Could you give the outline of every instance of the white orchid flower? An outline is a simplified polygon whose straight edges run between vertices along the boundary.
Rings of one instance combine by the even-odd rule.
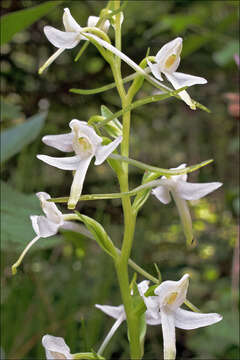
[[[157,198],[160,201],[164,204],[168,204],[171,200],[171,194],[177,206],[183,227],[183,228],[188,244],[191,244],[193,240],[192,222],[191,217],[188,206],[186,200],[197,200],[203,197],[222,186],[222,183],[218,182],[204,183],[191,183],[187,182],[187,174],[172,176],[167,179],[164,176],[160,179],[164,179],[165,184],[155,188],[152,192]],[[186,167],[186,164],[182,164],[176,168],[172,168],[172,170],[182,169]]]
[[[70,349],[62,337],[57,337],[50,335],[44,335],[42,339],[42,344],[45,349],[46,357],[47,360],[67,359],[65,360],[73,359],[73,355],[71,355],[70,350]]]
[[[211,325],[216,323],[222,320],[222,316],[216,313],[210,313],[206,314],[183,310],[180,307],[186,299],[189,281],[189,275],[185,274],[179,281],[164,281],[154,291],[157,296],[158,305],[159,305],[162,328],[164,349],[164,360],[174,360],[176,356],[176,344],[175,327],[186,330],[189,330]]]
[[[180,56],[182,49],[182,38],[178,37],[164,45],[159,51],[156,56],[155,60],[157,64],[153,64],[148,60],[148,64],[153,74],[158,80],[163,81],[161,74],[163,73],[166,77],[171,83],[176,90],[181,88],[185,86],[191,86],[197,84],[203,84],[207,83],[207,80],[201,77],[194,76],[183,73],[177,72],[176,71],[180,63]],[[196,107],[192,100],[185,90],[181,92],[180,91],[179,95],[191,109],[196,109]]]
[[[103,312],[112,317],[116,320],[102,344],[98,351],[98,354],[101,355],[104,350],[112,337],[124,320],[126,320],[126,314],[123,305],[116,306],[102,305],[96,304],[95,306]],[[147,324],[155,325],[160,323],[159,320],[159,313],[158,309],[159,307],[155,296],[144,297],[144,292],[145,294],[149,287],[149,281],[145,280],[138,284],[138,289],[139,293],[142,297],[147,308],[146,312],[145,312]]]
[[[12,267],[13,274],[16,274],[17,268],[21,263],[24,257],[30,248],[41,238],[46,238],[55,235],[60,227],[64,225],[64,218],[62,213],[58,209],[55,203],[46,201],[51,198],[49,194],[44,192],[39,192],[36,194],[40,201],[42,209],[46,216],[38,216],[34,215],[30,217],[32,224],[33,229],[37,235],[27,246],[22,253],[17,261]]]
[[[82,191],[83,184],[87,170],[92,159],[95,155],[95,165],[99,165],[103,163],[111,153],[115,150],[122,140],[121,136],[117,138],[109,144],[104,146],[102,144],[102,137],[98,136],[94,129],[85,122],[74,119],[69,123],[69,125],[72,131],[70,133],[61,135],[52,135],[43,137],[42,141],[46,144],[62,151],[69,152],[75,152],[76,155],[71,157],[65,157],[57,158],[44,155],[37,155],[38,158],[48,164],[64,170],[75,170],[72,186],[68,203],[68,208],[74,209],[78,201]]]
[[[65,31],[61,31],[53,27],[49,26],[44,26],[44,32],[47,38],[55,47],[59,48],[44,64],[39,70],[39,75],[66,49],[71,49],[77,46],[81,40],[88,40],[81,34],[82,28],[75,20],[72,16],[69,9],[65,7],[63,17],[63,22]],[[87,27],[96,27],[98,20],[99,22],[99,17],[93,16],[89,16]],[[109,20],[106,20],[100,27],[100,29],[106,32],[108,31],[110,24]]]

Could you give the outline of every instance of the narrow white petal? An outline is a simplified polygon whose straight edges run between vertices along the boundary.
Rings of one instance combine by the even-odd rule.
[[[41,74],[47,67],[51,65],[54,60],[66,49],[64,48],[60,48],[39,68],[38,73]]]
[[[39,192],[36,194],[39,199],[40,200],[42,209],[45,214],[49,220],[55,223],[60,226],[61,225],[63,224],[63,217],[62,213],[59,210],[54,202],[50,202],[46,200],[51,199],[51,196],[47,193],[43,192]]]
[[[147,59],[147,63],[150,68],[152,73],[158,80],[163,81],[163,77],[162,79],[160,68],[158,64],[153,64],[148,60]]]
[[[40,216],[32,215],[34,216],[30,216],[31,222],[32,220],[32,226],[35,232],[39,237],[46,238],[54,235],[57,233],[60,226],[61,225],[56,223],[52,221],[51,221],[44,216]]]
[[[164,356],[164,360],[174,360],[176,356],[176,341],[175,330],[174,315],[170,312],[165,312],[163,309],[161,312],[162,326],[163,338]]]
[[[222,320],[222,316],[216,313],[208,313],[206,314],[202,313],[198,313],[181,309],[177,309],[175,313],[175,326],[180,329],[189,330],[198,328],[211,325],[216,323]]]
[[[73,181],[71,187],[70,196],[68,202],[68,208],[70,209],[74,209],[78,201],[82,191],[83,185],[88,168],[92,158],[92,155],[84,159],[80,160],[78,167],[74,175]]]
[[[154,291],[154,292],[158,297],[158,301],[160,308],[164,307],[169,309],[169,311],[175,311],[177,308],[181,306],[184,301],[185,301],[188,288],[189,280],[189,276],[190,275],[186,274],[178,281],[165,281],[160,284]]]
[[[176,190],[172,188],[171,193],[176,204],[179,213],[183,228],[184,233],[186,238],[187,244],[191,245],[193,240],[192,220],[187,202],[181,196]],[[178,183],[177,181],[176,185],[176,187]]]
[[[121,324],[124,320],[125,319],[123,315],[116,320],[116,321],[112,327],[104,340],[97,353],[99,355],[101,355],[105,349],[107,345]]]
[[[77,156],[61,158],[46,156],[48,155],[37,155],[37,158],[50,165],[58,168],[64,170],[75,170],[78,168],[80,161],[79,157]]]
[[[196,108],[196,107],[189,95],[186,91],[186,90],[179,92],[178,94],[187,105],[193,110],[197,109]],[[170,74],[166,72],[164,72],[164,73],[167,78],[171,83],[176,90],[181,88],[177,80],[173,74]]]
[[[197,200],[216,190],[217,189],[222,186],[222,183],[218,182],[204,183],[190,183],[182,181],[178,181],[176,185],[176,189],[180,197],[186,200]]]
[[[39,236],[38,236],[34,238],[26,247],[23,251],[18,259],[12,266],[12,274],[15,275],[17,271],[17,268],[21,263],[24,257],[28,251],[40,238]]]
[[[198,84],[206,84],[207,82],[208,81],[204,78],[187,74],[178,72],[174,72],[172,75],[174,76],[177,81],[179,85],[179,87],[190,86]]]
[[[126,318],[124,307],[123,305],[116,306],[104,305],[95,304],[95,307],[101,310],[101,311],[114,318],[117,319],[124,317],[125,320]]]
[[[42,344],[45,349],[46,353],[47,360],[64,359],[73,359],[73,357],[70,353],[70,349],[66,343],[65,342],[63,338],[49,335],[45,335],[42,339]]]
[[[65,7],[63,17],[63,22],[66,32],[77,32],[81,31],[81,27],[75,20],[72,16],[69,9]]]
[[[117,147],[121,142],[122,140],[122,136],[120,136],[117,138],[112,142],[105,146],[99,145],[96,150],[95,157],[96,159],[94,163],[95,165],[99,165],[103,163],[106,159]]]
[[[42,140],[46,145],[53,147],[61,151],[68,152],[72,152],[73,150],[72,144],[73,140],[73,134],[71,133],[67,133],[69,134],[53,135],[48,135],[43,137]]]
[[[70,49],[75,47],[79,42],[81,38],[81,34],[74,32],[64,32],[54,28],[50,26],[45,26],[44,28],[44,32],[47,38],[55,47],[59,48]]]
[[[163,203],[163,204],[167,204],[171,202],[171,197],[168,188],[165,186],[160,186],[152,190],[152,194],[157,197],[157,199]]]

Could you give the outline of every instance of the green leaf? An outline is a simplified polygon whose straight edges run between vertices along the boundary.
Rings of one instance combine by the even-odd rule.
[[[75,211],[75,212],[79,218],[86,226],[89,231],[90,231],[101,248],[111,256],[114,257],[117,255],[115,247],[112,242],[102,225],[93,219],[85,215],[80,214],[79,212]]]
[[[1,203],[0,207],[1,215],[1,249],[15,250],[19,251],[23,250],[26,246],[36,235],[33,230],[29,216],[34,215],[42,214],[38,198],[34,195],[27,195],[17,191],[4,182],[1,182]],[[34,245],[33,249],[35,249],[51,247],[60,242],[61,237],[54,236],[46,239],[41,239]]]
[[[1,144],[1,148],[0,161],[1,163],[7,160],[19,152],[22,148],[30,143],[37,137],[41,130],[43,126],[47,113],[40,113],[35,115],[30,118],[25,122],[12,128],[2,131],[0,137]]]
[[[62,0],[57,0],[59,1],[53,0],[55,1],[48,1],[36,6],[7,14],[1,17],[0,21],[1,33],[1,39],[0,46],[10,41],[14,35],[18,32],[22,31],[31,25],[46,14],[51,10],[60,4],[61,4]]]

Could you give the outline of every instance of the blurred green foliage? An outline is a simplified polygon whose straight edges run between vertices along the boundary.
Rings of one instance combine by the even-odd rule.
[[[162,45],[176,36],[182,36],[184,40],[183,55],[180,71],[205,77],[209,80],[207,85],[189,88],[192,97],[210,108],[212,113],[189,110],[184,103],[172,98],[165,102],[155,103],[133,111],[131,130],[131,157],[163,168],[174,167],[183,162],[194,164],[213,157],[214,163],[189,176],[192,181],[223,181],[224,187],[203,200],[191,204],[195,236],[198,245],[188,252],[175,205],[164,206],[151,196],[139,214],[132,258],[157,277],[153,262],[159,266],[163,279],[176,280],[186,271],[191,277],[188,299],[203,311],[223,313],[223,321],[211,327],[190,331],[177,331],[178,359],[239,359],[237,298],[237,269],[236,221],[239,215],[239,192],[237,183],[239,139],[238,134],[238,119],[231,115],[225,94],[238,92],[238,71],[232,55],[238,51],[238,1],[166,1],[128,1],[123,26],[123,51],[139,63],[150,46],[150,55],[155,55]],[[94,303],[119,305],[121,301],[112,262],[92,240],[65,230],[60,236],[43,240],[44,251],[35,246],[25,259],[22,269],[15,277],[11,276],[10,267],[18,256],[21,248],[33,238],[29,215],[40,213],[40,208],[31,193],[47,190],[54,197],[68,195],[71,182],[71,174],[48,166],[36,159],[37,153],[56,154],[54,149],[48,148],[41,143],[41,135],[67,132],[69,121],[74,118],[86,121],[91,115],[100,114],[100,108],[103,103],[115,113],[121,106],[115,89],[96,95],[85,96],[68,93],[70,88],[93,88],[107,84],[113,80],[108,66],[100,57],[96,49],[91,44],[77,63],[73,61],[79,49],[66,50],[41,77],[37,73],[38,69],[55,50],[43,34],[43,25],[51,25],[61,29],[63,8],[68,6],[76,20],[82,25],[86,24],[89,15],[97,15],[106,2],[86,0],[82,1],[65,1],[29,27],[13,36],[12,40],[2,46],[1,74],[1,125],[3,131],[28,124],[27,118],[39,112],[49,111],[44,126],[39,135],[2,166],[2,179],[9,184],[3,186],[2,224],[2,237],[11,239],[8,247],[5,241],[1,264],[2,276],[2,347],[7,359],[44,359],[41,337],[47,333],[64,337],[73,352],[96,350],[114,321],[94,308]],[[82,202],[78,207],[81,213],[91,216],[102,224],[116,245],[120,245],[122,230],[121,202],[117,200]],[[119,191],[112,169],[107,164],[89,169],[83,193],[99,193]],[[156,326],[147,329],[144,359],[157,359],[162,350],[161,328]],[[106,358],[127,359],[126,327],[124,323],[106,350]],[[5,1],[1,3],[3,15],[36,6],[36,0]],[[140,185],[142,172],[130,166],[131,188]],[[154,90],[146,83],[139,94],[139,98],[150,95]],[[122,64],[123,76],[132,72],[126,64]]]

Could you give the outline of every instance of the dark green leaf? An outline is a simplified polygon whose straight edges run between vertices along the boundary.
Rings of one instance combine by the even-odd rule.
[[[46,117],[46,113],[40,113],[35,115],[30,118],[25,122],[12,128],[2,131],[0,136],[1,144],[1,154],[0,159],[1,163],[7,160],[11,157],[19,152],[22,148],[30,143],[37,137],[41,130],[43,126]]]
[[[14,35],[18,32],[22,31],[31,25],[36,21],[42,17],[55,7],[59,5],[63,0],[53,1],[48,1],[36,6],[7,14],[1,17],[0,21],[1,31],[1,45],[2,45],[10,41]]]

